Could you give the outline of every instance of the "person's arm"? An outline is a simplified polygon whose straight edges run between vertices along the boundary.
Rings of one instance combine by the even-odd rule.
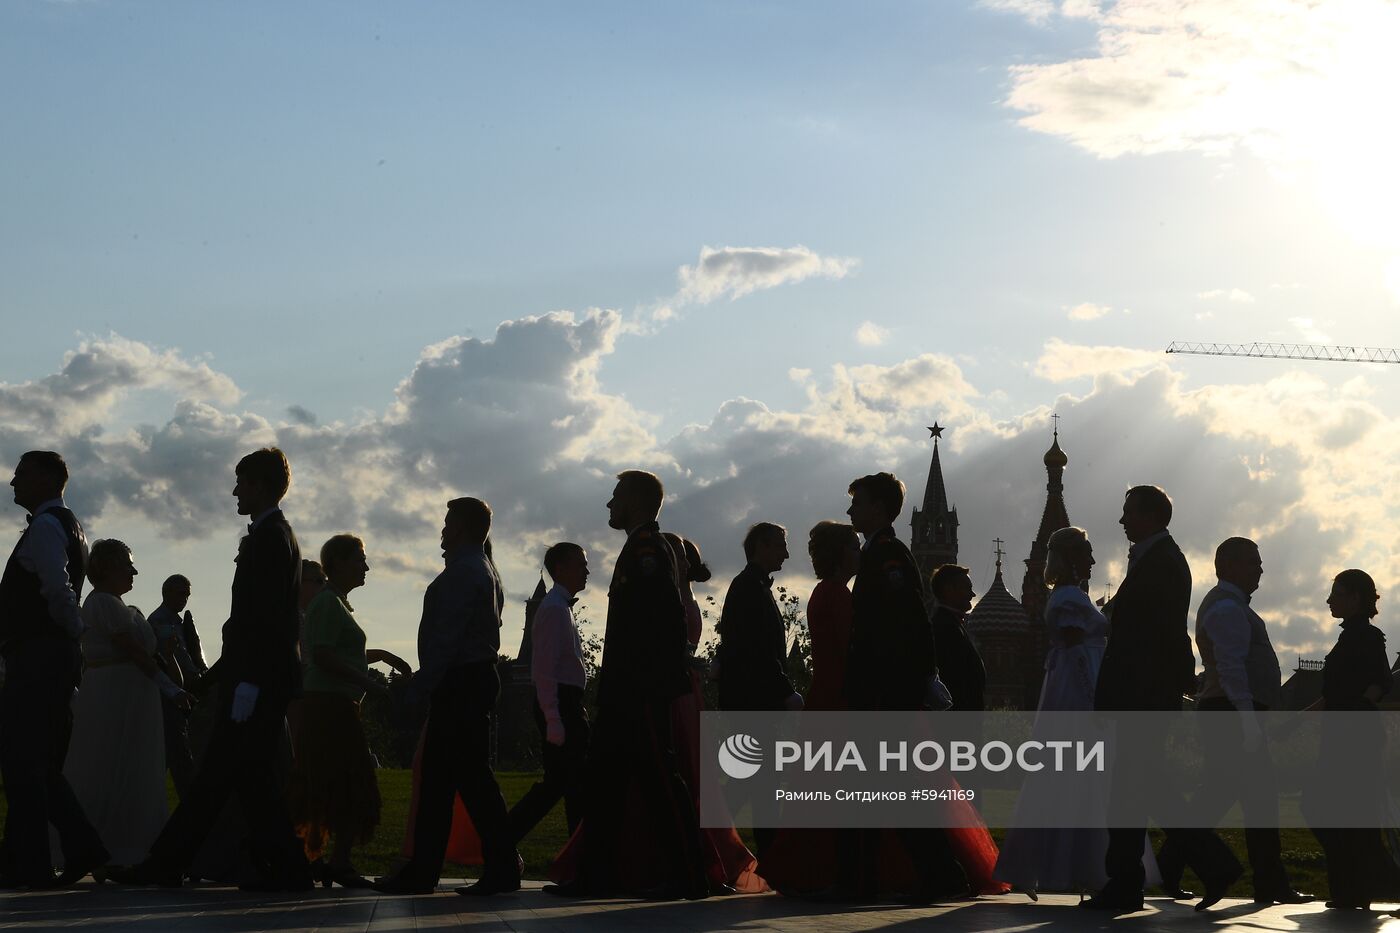
[[[26,543],[26,547],[40,581],[40,589],[53,623],[74,637],[80,636],[83,628],[78,601],[67,571],[67,536],[57,518],[47,512],[33,519]]]
[[[531,675],[536,689],[536,698],[546,723],[546,741],[557,746],[565,741],[565,729],[558,703],[558,684],[555,676],[561,651],[572,651],[571,641],[566,640],[567,632],[561,630],[561,626],[571,625],[566,608],[561,619],[560,607],[551,606],[539,609],[532,631],[532,653]]]
[[[387,688],[367,675],[355,670],[336,654],[333,646],[321,642],[312,648],[313,661],[321,671],[340,681],[353,685],[367,692],[387,692]]]
[[[1249,649],[1251,632],[1248,617],[1242,606],[1230,600],[1223,600],[1211,606],[1201,624],[1214,648],[1216,671],[1222,690],[1237,711],[1253,711],[1254,703],[1248,680],[1246,664]]]
[[[420,667],[410,686],[417,696],[426,697],[436,688],[447,671],[459,661],[459,653],[464,635],[472,630],[479,612],[478,600],[474,598],[477,585],[475,581],[463,577],[459,571],[447,570],[433,582],[425,593],[423,615],[420,623],[418,641]]]
[[[387,664],[399,673],[405,676],[411,676],[413,672],[411,666],[400,657],[384,649],[367,649],[366,654],[367,664],[383,663]]]
[[[763,614],[754,621],[764,620],[765,627],[769,628],[772,642],[765,665],[768,670],[767,675],[772,685],[770,689],[777,702],[775,707],[793,710],[803,708],[802,696],[796,692],[786,671],[787,654],[786,633],[780,610],[771,594],[765,589],[757,595],[764,597],[759,609]]]

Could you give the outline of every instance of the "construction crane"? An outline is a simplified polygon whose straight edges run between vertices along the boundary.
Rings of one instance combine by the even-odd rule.
[[[1165,352],[1198,355],[1347,362],[1400,364],[1400,350],[1383,348],[1335,346],[1311,344],[1255,343],[1241,344],[1189,342],[1172,342]]]

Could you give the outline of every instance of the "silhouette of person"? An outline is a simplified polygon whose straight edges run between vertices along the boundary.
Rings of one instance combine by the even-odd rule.
[[[782,526],[760,521],[749,529],[743,543],[746,565],[732,581],[726,594],[717,631],[720,639],[717,654],[719,668],[718,697],[721,710],[756,710],[775,711],[803,709],[804,700],[794,689],[787,673],[787,648],[785,624],[772,592],[773,576],[788,558],[786,531]],[[762,859],[777,830],[772,827],[754,827],[758,858]]]
[[[465,497],[449,501],[440,539],[446,567],[426,590],[418,635],[420,667],[409,688],[414,696],[431,698],[423,741],[420,790],[412,856],[398,872],[375,883],[378,891],[395,894],[426,894],[435,891],[450,836],[455,793],[459,795],[481,839],[483,873],[475,883],[454,890],[461,895],[486,896],[520,889],[520,870],[509,827],[505,803],[490,766],[491,715],[501,689],[497,666],[504,595],[498,572],[486,549],[493,514],[481,499]]]
[[[21,456],[11,483],[15,502],[29,513],[28,522],[0,577],[0,650],[6,674],[0,701],[0,771],[8,802],[3,842],[0,846],[0,886],[44,888],[72,884],[110,858],[62,772],[72,731],[71,703],[82,673],[79,639],[83,629],[79,611],[88,548],[81,524],[62,500],[69,473],[64,459],[53,451],[29,451]],[[58,833],[65,869],[55,880],[48,836],[51,823]]]
[[[181,573],[168,576],[162,586],[162,603],[146,618],[156,637],[157,650],[163,669],[178,683],[192,688],[207,671],[193,617],[187,608],[192,591],[191,581]],[[161,698],[165,762],[179,798],[183,799],[196,772],[189,737],[189,710],[163,694]]]
[[[1160,487],[1144,485],[1127,490],[1120,522],[1130,543],[1127,574],[1106,610],[1111,624],[1095,691],[1095,709],[1103,711],[1180,711],[1183,693],[1195,690],[1195,661],[1185,621],[1190,606],[1191,576],[1185,557],[1167,529],[1172,516],[1172,501]],[[1229,849],[1213,831],[1184,827],[1184,801],[1176,790],[1148,794],[1152,776],[1165,769],[1166,733],[1135,722],[1132,728],[1119,728],[1109,796],[1109,846],[1104,860],[1108,881],[1098,894],[1081,903],[1086,908],[1126,912],[1141,910],[1145,872],[1142,857],[1148,817],[1156,816],[1180,861],[1194,869],[1206,886],[1198,911],[1216,903],[1243,871]]]
[[[319,554],[329,582],[308,606],[303,636],[304,680],[300,726],[293,736],[295,754],[289,789],[293,819],[309,858],[319,859],[329,837],[336,839],[329,863],[312,869],[324,884],[363,889],[371,885],[352,865],[351,854],[354,844],[370,842],[380,818],[381,802],[374,763],[360,718],[360,704],[367,691],[388,698],[388,687],[370,676],[369,664],[384,662],[405,676],[412,676],[408,664],[387,650],[366,648],[366,636],[349,601],[350,592],[364,585],[369,569],[363,541],[353,534],[338,534],[325,541]]]
[[[585,767],[590,728],[583,702],[586,680],[582,644],[572,608],[589,577],[587,554],[579,544],[560,541],[545,552],[544,565],[554,584],[536,611],[531,630],[532,643],[531,676],[535,689],[534,717],[542,738],[543,780],[536,782],[509,812],[510,830],[516,844],[563,798],[569,832],[572,836],[583,816]]]
[[[986,676],[985,667],[980,654],[964,628],[965,617],[970,610],[975,595],[968,568],[953,564],[946,564],[937,568],[931,576],[929,585],[937,604],[932,619],[935,647],[939,664],[939,677],[952,696],[952,711],[982,711],[985,707],[984,695]]]
[[[852,620],[846,679],[848,707],[857,710],[926,710],[938,666],[932,629],[925,607],[923,580],[909,548],[894,535],[893,523],[903,509],[905,485],[891,473],[882,472],[853,479],[848,489],[851,500],[847,513],[855,530],[865,539],[852,591]],[[943,832],[919,828],[902,828],[897,834],[914,866],[917,882],[907,899],[921,904],[943,894],[966,892],[969,883]],[[877,890],[879,831],[856,830],[844,833],[840,846],[844,874],[859,898],[873,897]]]
[[[285,714],[289,700],[301,689],[302,675],[298,649],[298,597],[302,582],[299,542],[279,506],[291,483],[291,469],[283,452],[275,447],[257,450],[238,461],[234,491],[239,514],[249,517],[248,532],[240,543],[221,655],[210,675],[217,686],[216,716],[209,742],[191,787],[153,845],[148,859],[131,871],[111,875],[121,882],[178,887],[231,796],[236,795],[248,830],[249,873],[239,886],[251,891],[300,891],[312,887],[310,870],[292,826],[285,801],[285,769],[278,764],[286,742]]]
[[[1307,709],[1311,711],[1356,712],[1363,715],[1324,717],[1318,760],[1318,770],[1344,775],[1349,807],[1365,807],[1377,815],[1375,826],[1380,826],[1387,813],[1383,761],[1385,730],[1376,712],[1378,703],[1391,689],[1392,679],[1383,632],[1374,624],[1379,596],[1372,576],[1358,569],[1346,569],[1335,577],[1327,603],[1332,616],[1341,620],[1337,642],[1324,658],[1321,697]],[[1326,855],[1330,899],[1325,904],[1330,909],[1369,909],[1371,901],[1395,891],[1396,873],[1378,828],[1333,828],[1327,825],[1339,782],[1334,778],[1304,787],[1303,813]]]
[[[1254,902],[1296,904],[1311,901],[1313,896],[1294,891],[1281,857],[1277,787],[1269,745],[1256,714],[1278,706],[1282,673],[1263,620],[1249,605],[1264,573],[1258,545],[1246,538],[1232,537],[1218,545],[1214,560],[1218,583],[1204,598],[1197,611],[1195,638],[1204,669],[1197,695],[1197,710],[1218,714],[1203,719],[1205,777],[1190,802],[1191,822],[1204,827],[1214,826],[1237,801],[1241,804],[1247,824],[1244,833],[1253,878]],[[1175,841],[1166,842],[1159,853],[1158,864],[1168,884],[1177,887],[1183,871]],[[1236,713],[1233,723],[1222,721],[1224,712]]]
[[[611,896],[635,885],[638,877],[653,879],[643,892],[656,897],[705,898],[709,890],[701,854],[698,818],[690,791],[680,773],[674,746],[672,703],[690,690],[685,614],[677,582],[674,553],[662,536],[657,521],[665,492],[654,474],[631,469],[619,474],[608,506],[610,527],[628,534],[610,585],[603,657],[598,676],[598,713],[588,757],[588,809],[575,837],[557,859],[551,874],[563,882],[544,889],[560,896]],[[645,822],[625,853],[622,836],[632,794],[644,809]]]

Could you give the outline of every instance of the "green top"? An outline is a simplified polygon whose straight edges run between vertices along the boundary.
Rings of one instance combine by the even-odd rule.
[[[345,694],[358,701],[365,693],[361,687],[332,675],[318,665],[315,658],[318,646],[328,646],[341,661],[352,670],[367,675],[366,636],[354,619],[353,610],[345,598],[328,587],[317,594],[307,609],[303,639],[303,655],[306,665],[303,688],[308,692],[336,692]]]

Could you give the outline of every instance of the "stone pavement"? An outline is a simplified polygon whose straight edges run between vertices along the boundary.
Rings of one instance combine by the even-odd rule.
[[[467,929],[489,931],[638,931],[782,930],[791,933],[869,930],[1012,931],[1043,933],[1095,930],[1141,933],[1238,930],[1254,932],[1311,930],[1368,931],[1384,928],[1400,933],[1400,922],[1378,911],[1370,913],[1325,911],[1320,904],[1259,910],[1247,901],[1228,899],[1206,914],[1196,914],[1188,904],[1153,898],[1142,913],[1112,919],[1077,909],[1074,896],[1047,895],[1034,905],[1021,896],[987,897],[922,908],[817,904],[771,894],[714,898],[702,902],[564,901],[540,892],[541,882],[528,882],[520,894],[479,900],[458,897],[446,881],[441,894],[425,897],[392,897],[335,889],[300,895],[246,895],[224,886],[198,885],[178,890],[136,889],[86,883],[69,892],[13,893],[0,897],[0,929],[46,930],[63,929],[127,931],[253,931],[257,930],[390,931]]]

